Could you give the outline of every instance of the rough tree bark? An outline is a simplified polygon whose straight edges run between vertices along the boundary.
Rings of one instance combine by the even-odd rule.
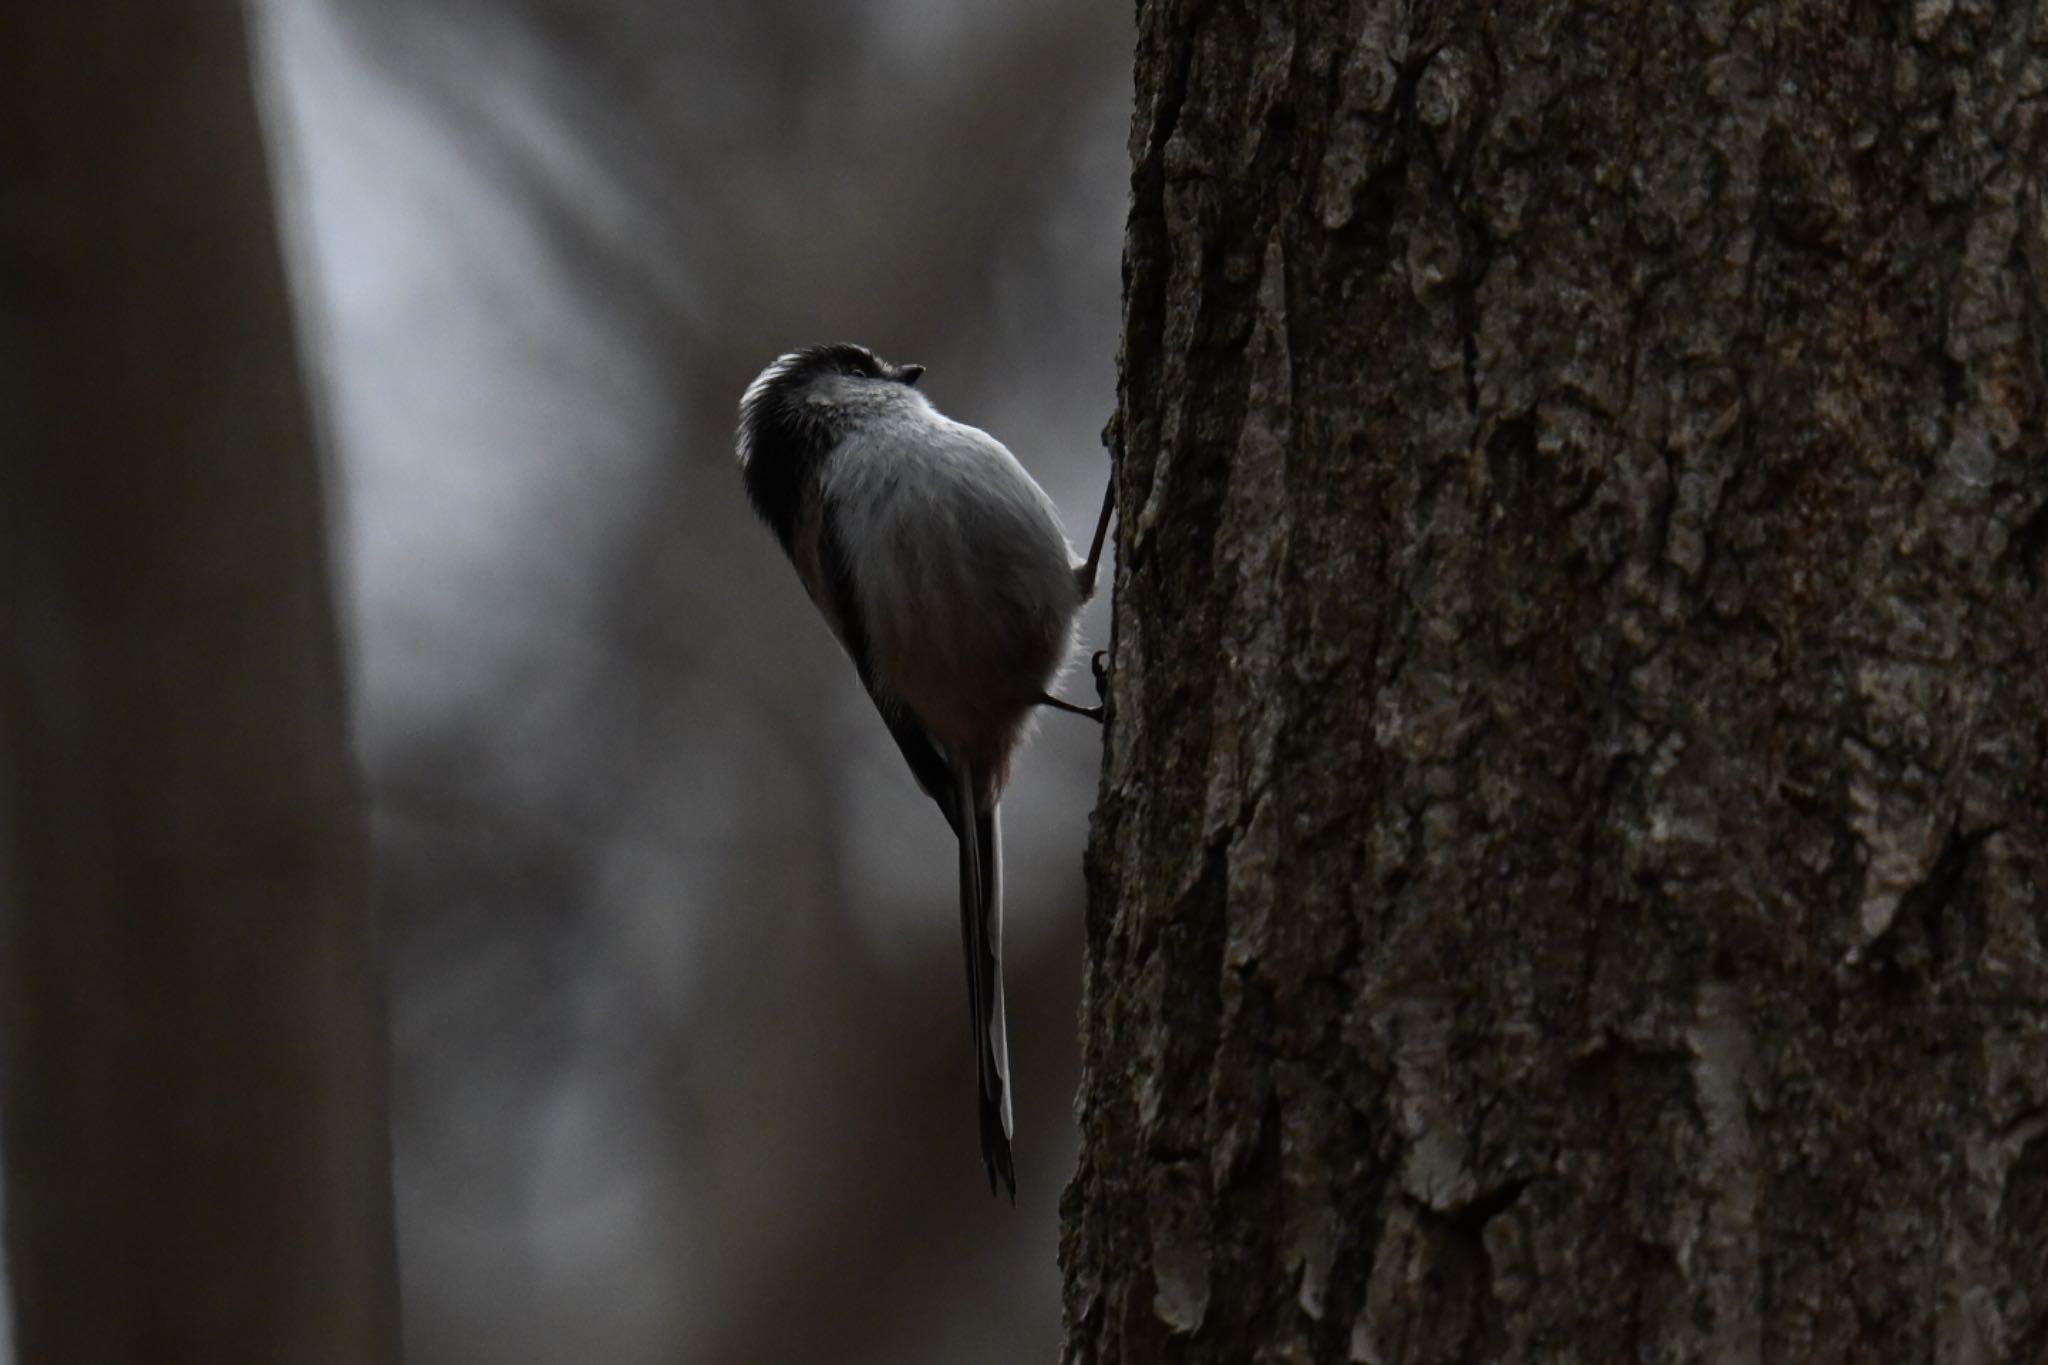
[[[364,1365],[396,1358],[380,1018],[361,831],[326,568],[317,458],[300,381],[238,3],[7,5],[0,19],[0,857],[0,1036],[8,1268],[18,1359],[39,1364],[282,1362]]]
[[[2015,0],[1760,3],[1296,4],[1161,0],[1140,6],[1122,389],[1114,712],[1091,866],[1082,1158],[1063,1209],[1068,1361],[2048,1361],[2048,339],[2048,8]]]

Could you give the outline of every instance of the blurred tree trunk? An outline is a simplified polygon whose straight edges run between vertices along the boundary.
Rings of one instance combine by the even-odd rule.
[[[361,832],[329,587],[316,450],[299,376],[238,3],[9,5],[0,21],[0,553],[5,642],[0,740],[0,981],[7,1248],[19,1358],[26,1362],[381,1362],[396,1355],[379,1001]]]
[[[1067,1361],[2048,1361],[2048,184],[2048,11],[2018,0],[1732,7],[1718,3],[1279,6],[1163,0],[1141,6],[1122,388],[1115,712],[1092,863],[1081,1167],[1065,1199]]]

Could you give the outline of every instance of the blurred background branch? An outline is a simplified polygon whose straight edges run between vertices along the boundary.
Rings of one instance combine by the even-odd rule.
[[[395,1359],[396,1331],[381,1014],[359,786],[349,746],[316,443],[301,380],[240,6],[145,6],[93,0],[0,15],[0,612],[0,1044],[12,1337],[23,1361],[73,1364],[271,1360],[358,1365]]]

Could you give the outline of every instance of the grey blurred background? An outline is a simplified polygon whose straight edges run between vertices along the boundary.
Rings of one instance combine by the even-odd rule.
[[[270,122],[307,338],[328,437],[360,744],[371,797],[389,972],[396,1177],[408,1359],[415,1365],[539,1362],[1048,1361],[1058,1349],[1056,1202],[1071,1165],[1083,848],[1100,732],[1049,716],[1005,804],[1020,1193],[1016,1210],[990,1199],[977,1158],[949,839],[740,490],[730,451],[734,409],[744,383],[782,349],[843,338],[931,368],[923,387],[942,408],[1010,443],[1085,542],[1107,472],[1098,434],[1112,406],[1129,101],[1130,14],[1097,0],[276,0],[261,6]],[[1107,641],[1099,605],[1084,625],[1089,648]]]

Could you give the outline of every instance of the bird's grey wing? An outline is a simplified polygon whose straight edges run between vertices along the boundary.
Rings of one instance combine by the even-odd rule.
[[[860,678],[922,791],[933,800],[957,836],[961,833],[952,771],[924,726],[910,710],[876,681],[871,659],[870,642],[843,536],[834,515],[824,512],[817,530],[817,561],[822,603],[832,626],[853,661]]]

